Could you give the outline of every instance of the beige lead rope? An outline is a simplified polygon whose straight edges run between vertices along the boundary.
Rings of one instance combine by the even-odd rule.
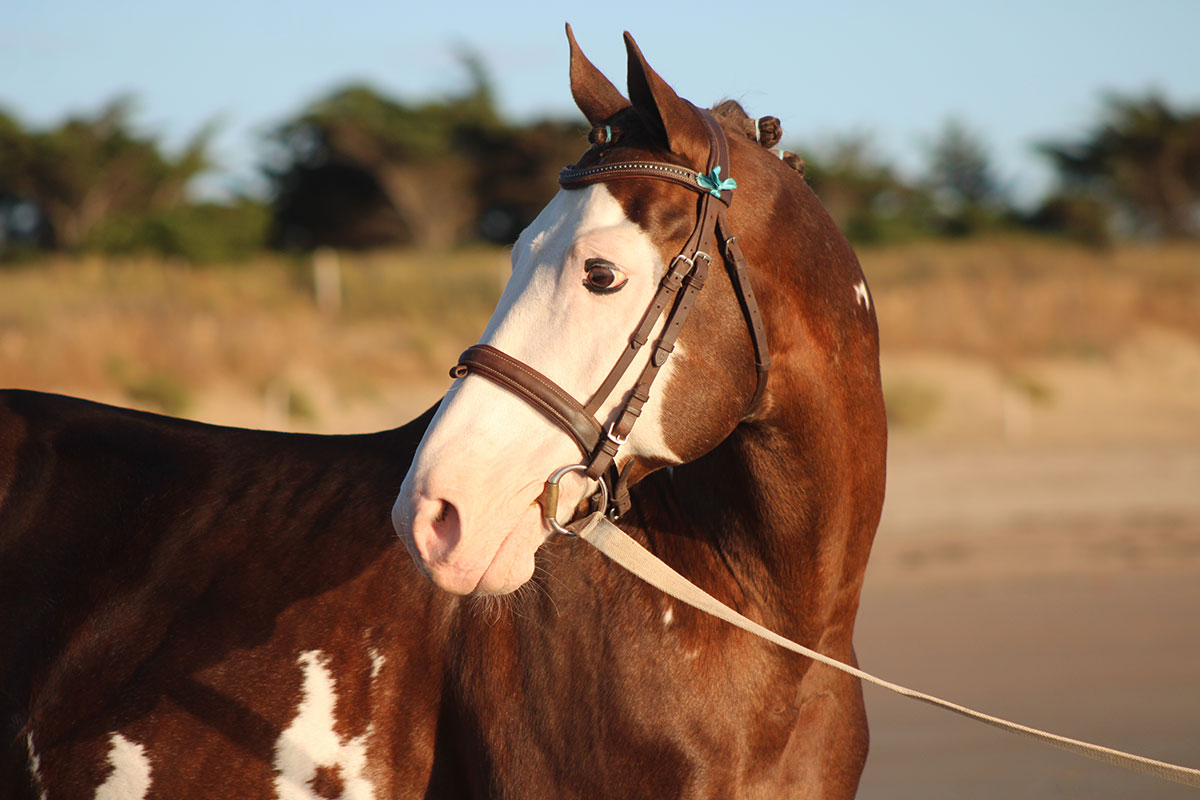
[[[775,633],[739,614],[694,585],[646,550],[601,514],[596,512],[588,521],[578,535],[606,556],[649,584],[685,603],[787,649],[899,694],[1038,741],[1109,764],[1200,789],[1200,770],[1176,765],[1069,738],[1015,723],[886,681],[798,644]]]

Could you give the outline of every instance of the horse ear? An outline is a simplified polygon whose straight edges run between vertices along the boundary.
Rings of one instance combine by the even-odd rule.
[[[629,101],[625,99],[611,82],[590,62],[579,47],[570,24],[566,23],[566,32],[570,47],[570,82],[572,95],[577,105],[589,122],[594,126],[610,118],[616,113],[629,105]]]
[[[655,138],[672,152],[700,162],[706,161],[708,154],[708,135],[704,125],[692,104],[678,96],[672,88],[649,66],[632,36],[626,31],[624,37],[628,53],[628,91],[633,107]]]

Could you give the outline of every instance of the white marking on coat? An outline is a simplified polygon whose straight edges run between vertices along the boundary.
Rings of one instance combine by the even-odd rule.
[[[674,372],[684,355],[684,345],[677,341],[673,352],[661,369],[650,391],[650,397],[625,444],[618,453],[618,466],[622,466],[630,459],[637,457],[681,462],[680,458],[672,449],[665,438],[664,423],[667,413],[663,405],[667,386],[673,382]],[[639,366],[630,370],[640,375],[642,367],[639,360]],[[642,349],[653,350],[652,345],[648,344]]]
[[[143,746],[126,739],[121,733],[113,733],[110,738],[110,749],[108,755],[108,761],[112,769],[107,778],[95,791],[94,800],[143,800],[148,793],[151,785],[151,766]]]
[[[668,606],[662,617],[663,626],[667,627],[671,625],[674,619],[673,607]]]
[[[311,784],[320,768],[336,768],[343,787],[342,800],[374,800],[374,787],[363,775],[366,765],[367,743],[374,730],[372,725],[360,736],[343,741],[335,731],[336,684],[327,666],[327,659],[318,651],[303,651],[297,659],[304,672],[301,698],[296,716],[280,736],[275,746],[275,791],[279,800],[317,800]]]
[[[32,732],[26,734],[26,744],[28,756],[28,766],[32,784],[37,794],[39,800],[47,800],[47,794],[43,782],[40,769],[40,758],[36,751],[33,740]]]
[[[870,296],[866,285],[864,281],[859,281],[854,287],[856,302],[862,305],[868,310],[870,309]]]
[[[371,669],[370,674],[373,681],[376,678],[382,669],[386,662],[386,657],[380,651],[373,647],[368,649],[368,654],[371,664]]]

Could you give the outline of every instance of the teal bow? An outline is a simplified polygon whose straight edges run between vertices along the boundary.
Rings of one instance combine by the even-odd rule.
[[[715,197],[720,198],[721,192],[737,188],[737,184],[735,180],[731,178],[721,179],[720,174],[722,167],[719,165],[713,168],[711,174],[707,175],[700,173],[696,175],[696,181],[700,187],[707,190]]]

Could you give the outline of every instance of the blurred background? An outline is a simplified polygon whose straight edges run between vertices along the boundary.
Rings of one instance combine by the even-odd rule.
[[[652,64],[684,96],[702,105],[734,97],[754,116],[779,116],[786,147],[806,161],[806,178],[858,250],[879,314],[891,439],[888,498],[860,615],[859,654],[866,668],[1033,724],[1196,765],[1200,754],[1200,279],[1200,5],[1183,1],[1008,3],[1001,8],[948,2],[724,5],[693,1],[685,11],[618,0],[569,14],[584,50],[620,87],[625,82],[621,29],[631,29]],[[0,385],[61,392],[224,424],[324,432],[361,431],[399,425],[436,401],[449,382],[444,370],[478,336],[508,274],[508,246],[556,190],[555,174],[585,149],[583,120],[570,102],[562,15],[530,4],[338,4],[218,0],[202,5],[61,1],[6,6],[0,34]],[[870,693],[874,745],[862,797],[1183,797],[1172,787],[1128,776]]]

